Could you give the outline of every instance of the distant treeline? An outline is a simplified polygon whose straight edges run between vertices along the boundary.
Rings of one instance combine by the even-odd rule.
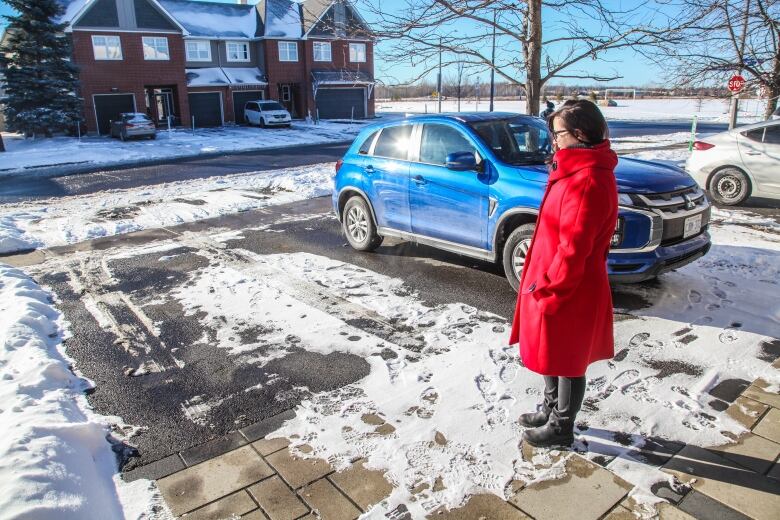
[[[588,96],[595,92],[599,99],[604,99],[605,89],[609,89],[609,98],[633,97],[633,93],[625,90],[635,90],[636,98],[679,97],[724,98],[731,95],[726,88],[686,88],[666,89],[654,87],[615,87],[600,85],[580,86],[548,85],[543,92],[545,97],[551,100],[561,100],[576,96]],[[377,99],[396,100],[430,98],[437,98],[437,86],[435,82],[424,81],[411,85],[389,85],[378,83],[375,89]],[[478,83],[471,79],[464,78],[460,86],[460,98],[490,98],[490,83],[482,82]],[[522,85],[503,82],[495,84],[495,98],[512,99],[524,98]],[[458,98],[458,89],[457,78],[445,78],[442,83],[442,95],[446,98]],[[754,97],[748,92],[744,92],[741,97]]]

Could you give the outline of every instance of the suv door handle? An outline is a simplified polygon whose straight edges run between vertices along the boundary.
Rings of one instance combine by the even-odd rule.
[[[417,175],[412,179],[416,184],[421,185],[427,184],[427,182],[421,175]]]
[[[761,153],[759,152],[749,151],[745,153],[747,154],[745,155],[751,155],[755,156],[757,155],[761,155]]]
[[[364,168],[364,172],[367,174],[371,175],[372,174],[376,171],[374,167],[370,165],[369,165]]]

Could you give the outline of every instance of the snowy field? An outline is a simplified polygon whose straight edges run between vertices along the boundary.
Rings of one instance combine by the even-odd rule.
[[[659,99],[617,100],[618,107],[600,107],[605,116],[609,120],[636,121],[692,121],[695,114],[702,121],[728,123],[729,100],[706,99],[699,103],[697,99],[676,99]],[[437,100],[427,101],[377,101],[377,112],[396,113],[432,113],[438,110]],[[745,124],[763,120],[764,100],[742,100],[740,104],[739,124]],[[526,108],[525,101],[496,100],[495,111],[524,113]],[[487,111],[489,107],[487,99],[480,100],[478,106],[475,100],[461,100],[461,111]],[[457,112],[457,100],[448,99],[443,101],[441,109],[445,112]]]
[[[2,133],[7,152],[0,154],[0,175],[34,175],[37,168],[53,166],[108,166],[206,154],[236,152],[306,144],[316,144],[353,139],[365,122],[348,123],[324,122],[318,125],[295,121],[291,128],[228,127],[207,129],[165,131],[159,131],[156,140],[132,140],[124,142],[106,137],[85,137],[80,140],[69,137],[59,137],[48,139],[25,139],[18,134]]]
[[[164,184],[159,186],[107,191],[96,194],[0,205],[0,254],[70,244],[101,237],[153,228],[166,227],[227,214],[329,194],[332,189],[333,163],[306,167],[258,172]],[[613,140],[613,147],[620,152],[684,143],[690,134],[681,133],[662,136],[644,136]],[[642,159],[657,158],[676,165],[682,164],[687,156],[687,150],[676,149],[640,152],[634,155]]]

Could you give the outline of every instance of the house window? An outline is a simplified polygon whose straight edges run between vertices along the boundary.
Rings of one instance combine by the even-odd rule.
[[[250,60],[249,44],[246,42],[227,42],[227,60],[230,62],[246,62]]]
[[[119,36],[99,36],[93,35],[92,38],[94,56],[96,60],[121,60],[123,59],[120,39]]]
[[[331,45],[330,42],[314,42],[313,46],[314,54],[314,61],[323,62],[328,62],[332,61]]]
[[[187,61],[211,61],[211,56],[210,41],[186,41],[186,57]]]
[[[366,44],[362,43],[350,43],[349,48],[350,58],[350,62],[366,62]]]
[[[168,41],[166,37],[143,37],[142,40],[145,60],[169,60],[170,57],[168,45]]]
[[[279,50],[279,60],[283,62],[298,62],[298,49],[297,42],[291,42],[281,41],[278,42]]]
[[[289,85],[283,85],[281,89],[281,97],[283,102],[290,102],[291,100],[291,89]]]

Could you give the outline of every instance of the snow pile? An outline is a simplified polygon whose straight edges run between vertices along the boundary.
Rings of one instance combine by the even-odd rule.
[[[352,140],[367,122],[344,124],[324,121],[316,125],[295,120],[290,128],[263,129],[252,127],[199,128],[194,131],[182,129],[170,131],[164,130],[158,131],[156,140],[131,140],[124,142],[106,137],[84,137],[80,140],[69,137],[58,137],[46,139],[25,139],[19,134],[3,133],[3,139],[7,150],[0,161],[0,176],[13,175],[36,175],[36,168],[123,165],[180,157],[188,157],[219,152],[224,153],[303,145],[309,145]],[[187,69],[190,79],[199,85],[208,85],[214,82],[228,82],[228,78],[217,68],[207,69]],[[243,74],[237,80],[244,81],[256,81]],[[49,171],[40,171],[44,175],[50,175]]]
[[[62,340],[67,333],[62,316],[52,305],[51,296],[19,270],[0,264],[0,508],[3,518],[75,519],[94,518],[167,518],[167,511],[147,480],[125,485],[117,475],[117,462],[108,440],[108,419],[91,413],[83,392],[92,385],[69,370],[69,361],[62,349]]]
[[[70,197],[33,203],[6,204],[0,207],[0,254],[30,249],[69,244],[102,237],[174,225],[330,194],[332,190],[333,164],[320,164],[310,166],[177,182],[154,186],[104,192],[92,195]]]

